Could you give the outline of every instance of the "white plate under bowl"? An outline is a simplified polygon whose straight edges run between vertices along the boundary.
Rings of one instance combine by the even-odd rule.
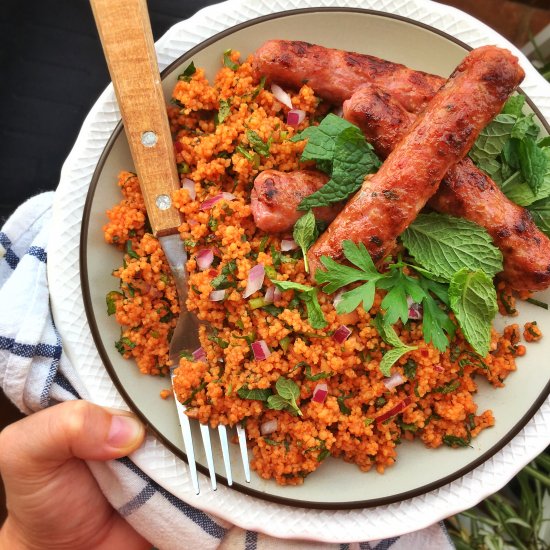
[[[473,440],[471,448],[428,450],[420,444],[403,443],[398,450],[398,462],[383,475],[360,472],[357,467],[331,458],[300,487],[282,487],[254,475],[251,484],[245,484],[239,468],[235,467],[235,489],[220,488],[216,496],[249,507],[263,499],[262,508],[273,507],[287,516],[288,510],[319,519],[322,514],[335,514],[338,520],[328,531],[302,530],[295,534],[286,521],[269,514],[269,522],[245,519],[235,507],[225,517],[238,524],[281,536],[347,541],[364,539],[366,528],[374,539],[416,529],[472,504],[472,496],[465,498],[457,488],[469,476],[470,480],[501,455],[544,403],[550,389],[549,345],[544,341],[529,346],[526,357],[518,359],[518,370],[507,379],[505,388],[496,390],[482,383],[476,399],[480,410],[493,409],[497,424]],[[211,30],[162,74],[165,94],[168,99],[181,70],[191,59],[212,77],[219,68],[221,53],[230,47],[245,56],[269,38],[299,39],[314,43],[372,54],[435,74],[448,75],[470,47],[492,42],[516,50],[481,24],[455,10],[425,1],[393,3],[388,13],[356,9],[360,7],[372,8],[375,2],[346,2],[346,8],[334,8],[329,2],[301,2],[318,9],[272,14],[277,9],[262,2],[228,2],[202,11],[196,17],[173,28],[159,44],[160,53],[172,59],[190,47],[176,51],[187,31],[201,23]],[[72,151],[73,165],[78,152],[86,166],[87,178],[71,198],[77,200],[81,214],[84,195],[88,197],[82,225],[80,273],[89,326],[83,323],[87,338],[91,327],[100,358],[92,351],[89,360],[76,360],[94,399],[107,404],[120,399],[114,387],[154,431],[159,438],[137,454],[137,463],[168,489],[198,507],[225,516],[220,506],[213,506],[204,489],[199,497],[190,494],[190,487],[181,487],[188,474],[176,458],[167,459],[167,452],[183,458],[181,436],[173,402],[159,400],[159,391],[167,386],[167,380],[140,375],[133,362],[122,359],[114,347],[120,329],[106,313],[105,296],[118,282],[109,273],[121,264],[121,254],[104,243],[101,227],[106,222],[105,211],[121,199],[116,182],[118,171],[134,169],[123,130],[118,125],[105,147],[105,132],[101,131],[102,151],[100,161],[93,127],[84,127],[83,131],[94,154]],[[425,507],[428,514],[416,523],[390,520],[391,528],[374,523],[359,528],[358,518],[370,507],[370,519],[396,508],[414,510]],[[74,334],[74,321],[69,327],[67,306],[60,301],[63,285],[52,283],[52,299],[57,322],[66,344],[82,342],[83,333]],[[540,109],[548,118],[550,107],[539,100],[548,89],[522,58],[527,74],[524,89],[542,121]],[[536,319],[543,332],[550,334],[550,312],[529,304],[522,304],[518,324]],[[74,246],[74,217],[58,205],[56,220],[60,239]],[[90,116],[113,127],[113,98],[110,89],[100,99]],[[500,486],[550,442],[547,434],[537,438],[536,452],[527,452],[495,482]],[[483,38],[460,41],[441,30],[455,30],[459,22],[473,34],[483,33]],[[224,29],[218,26],[224,15],[240,11],[256,17],[245,17]],[[56,281],[70,276],[52,266]],[[69,195],[69,185],[62,183],[59,190]],[[111,373],[112,381],[106,377],[102,362]],[[538,298],[550,301],[548,290]],[[240,461],[234,448],[233,465]],[[287,9],[296,4],[281,2]],[[434,505],[439,498],[446,506]],[[224,471],[218,459],[217,471]],[[452,492],[440,499],[447,488]],[[208,487],[203,477],[202,488]]]

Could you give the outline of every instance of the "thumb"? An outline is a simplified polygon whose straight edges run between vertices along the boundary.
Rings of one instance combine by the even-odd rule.
[[[41,411],[10,425],[0,433],[0,470],[3,476],[19,473],[23,474],[44,473],[58,467],[73,457],[89,460],[107,460],[127,455],[142,443],[145,433],[145,428],[133,415],[125,411],[106,408],[81,400],[62,403]]]

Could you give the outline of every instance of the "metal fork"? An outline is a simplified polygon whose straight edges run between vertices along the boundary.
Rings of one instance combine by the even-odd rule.
[[[107,63],[116,94],[133,160],[139,180],[153,234],[158,238],[172,270],[178,293],[181,313],[170,345],[170,356],[177,366],[181,350],[196,350],[200,345],[198,337],[198,320],[186,310],[187,285],[185,265],[187,258],[178,230],[181,220],[180,214],[172,205],[172,193],[180,187],[172,141],[147,7],[145,0],[91,0],[92,8]],[[196,492],[200,492],[190,421],[185,412],[185,407],[175,398],[193,485]],[[200,425],[212,488],[217,488],[212,448],[208,426]],[[232,478],[226,427],[221,425],[218,429],[228,485],[232,485]],[[251,481],[245,433],[240,425],[237,430],[246,481]]]

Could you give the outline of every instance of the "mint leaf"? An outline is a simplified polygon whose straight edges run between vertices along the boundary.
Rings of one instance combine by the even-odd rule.
[[[192,76],[195,74],[196,70],[193,60],[190,63],[178,77],[178,80],[188,82],[190,82]]]
[[[449,339],[446,334],[452,338],[456,331],[456,327],[449,317],[447,313],[440,308],[435,300],[431,299],[426,299],[422,301],[423,311],[423,321],[422,319],[423,335],[426,343],[432,343],[439,351],[444,352],[447,348],[449,344]]]
[[[273,284],[282,290],[294,290],[299,292],[298,298],[302,300],[306,306],[308,317],[308,321],[313,329],[323,329],[327,324],[325,319],[317,297],[317,288],[290,281],[279,281],[272,279]]]
[[[230,104],[231,104],[230,100],[228,100],[220,99],[219,103],[219,107],[217,119],[218,123],[221,123],[225,121],[230,114],[231,113],[230,108]]]
[[[547,198],[543,200],[535,202],[528,207],[528,209],[532,215],[534,221],[540,230],[544,233],[550,238],[550,199]]]
[[[550,161],[543,150],[538,147],[533,138],[527,138],[519,141],[518,151],[520,170],[526,182],[532,190],[534,195],[537,196],[543,184]]]
[[[377,170],[380,164],[370,145],[366,141],[360,130],[356,126],[351,126],[340,133],[335,140],[333,150],[333,158],[332,177],[323,187],[314,193],[302,199],[298,207],[301,210],[328,205],[345,199],[360,188],[366,175]]]
[[[249,143],[253,150],[260,155],[265,157],[269,156],[270,146],[271,144],[269,139],[266,144],[261,138],[255,131],[251,130],[247,130],[246,135]]]
[[[416,219],[401,236],[402,241],[409,252],[421,266],[445,280],[450,281],[455,273],[463,268],[473,271],[482,270],[489,275],[493,276],[502,270],[502,254],[499,249],[494,246],[491,238],[485,229],[470,221],[441,214],[431,213],[429,214],[420,214]]]
[[[525,103],[525,96],[521,95],[520,93],[509,98],[504,105],[502,110],[502,114],[509,114],[518,117],[522,115],[522,110]]]
[[[294,401],[298,398],[300,394],[300,390],[297,384],[293,381],[280,376],[276,383],[276,390],[279,395],[285,399]]]
[[[301,157],[303,161],[309,160],[320,161],[324,160],[332,163],[336,137],[344,130],[354,126],[346,120],[331,113],[326,116],[318,126],[309,126],[290,140],[293,142],[301,141],[308,138],[308,142],[305,147]]]
[[[470,158],[478,165],[483,164],[487,159],[496,158],[502,150],[506,142],[510,139],[512,131],[518,118],[509,114],[500,114],[493,118],[495,119],[481,131],[469,154]]]
[[[293,236],[294,240],[301,248],[304,260],[304,267],[306,272],[309,272],[309,267],[307,257],[307,252],[318,237],[318,231],[314,214],[310,209],[308,213],[301,217],[295,224],[293,232]]]
[[[465,337],[472,347],[480,356],[485,357],[489,351],[491,328],[491,324],[497,311],[496,292],[490,277],[482,271],[470,271],[465,268],[457,272],[451,280],[449,290],[450,305],[455,315]]]
[[[231,60],[232,49],[228,49],[224,51],[223,56],[223,65],[235,71],[239,68],[239,64]]]
[[[294,414],[302,415],[302,413],[298,406],[296,401],[300,394],[300,390],[297,384],[291,380],[281,377],[277,380],[275,388],[277,395],[271,395],[267,400],[268,408],[278,410],[282,410],[286,409],[290,412]]]
[[[272,392],[270,388],[264,389],[259,389],[257,388],[253,389],[249,389],[247,385],[243,385],[238,391],[237,389],[237,394],[241,399],[256,400],[263,401],[267,401]]]

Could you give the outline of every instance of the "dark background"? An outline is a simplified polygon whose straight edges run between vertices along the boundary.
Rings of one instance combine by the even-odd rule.
[[[19,204],[34,194],[57,188],[61,167],[74,143],[85,116],[108,83],[109,79],[90,8],[87,0],[0,0],[0,226]],[[520,47],[550,22],[550,0],[525,0],[515,2],[503,0],[447,0],[443,3],[457,7],[485,22]],[[216,3],[216,0],[148,0],[154,36],[156,40],[174,24],[189,17],[202,7]],[[0,429],[19,418],[20,414],[0,392]],[[5,515],[4,498],[0,482],[0,526]]]

